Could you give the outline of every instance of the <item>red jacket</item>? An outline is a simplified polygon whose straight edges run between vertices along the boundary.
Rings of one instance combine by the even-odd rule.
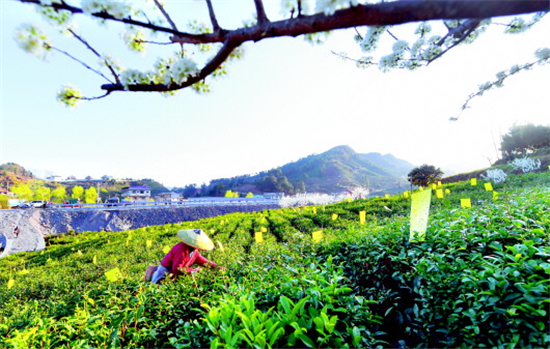
[[[184,271],[188,273],[195,271],[195,269],[189,267],[194,264],[204,265],[205,264],[209,264],[216,268],[217,264],[203,257],[199,251],[181,242],[173,247],[161,262],[164,267],[169,268],[174,275],[182,275]],[[191,252],[192,256],[190,257]]]

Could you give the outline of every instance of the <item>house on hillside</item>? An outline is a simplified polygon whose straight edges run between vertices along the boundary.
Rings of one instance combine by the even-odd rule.
[[[142,185],[127,187],[122,188],[122,192],[121,196],[123,200],[128,201],[148,201],[151,197],[151,190],[148,186]]]
[[[155,197],[155,201],[160,202],[174,202],[181,201],[185,198],[179,193],[173,192],[163,192],[158,194]]]

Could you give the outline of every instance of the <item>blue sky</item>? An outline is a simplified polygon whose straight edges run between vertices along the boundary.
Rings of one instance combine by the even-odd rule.
[[[191,91],[181,91],[177,96],[168,98],[156,94],[115,93],[108,98],[83,104],[75,109],[66,108],[55,100],[56,91],[64,84],[74,84],[90,95],[99,94],[100,79],[62,56],[54,55],[45,63],[19,49],[12,38],[14,30],[22,23],[40,21],[27,7],[10,1],[0,0],[1,61],[0,96],[0,163],[15,162],[40,175],[74,175],[78,177],[110,175],[119,178],[153,178],[168,186],[179,186],[267,170],[315,153],[321,153],[335,146],[348,145],[360,153],[374,152],[391,153],[416,165],[427,163],[438,166],[448,173],[468,171],[486,167],[496,159],[500,133],[505,134],[511,125],[525,123],[548,124],[548,97],[550,93],[550,66],[544,66],[510,79],[503,88],[489,92],[471,103],[472,108],[463,113],[459,121],[449,122],[449,117],[456,116],[467,95],[476,90],[478,85],[493,78],[495,73],[516,64],[534,60],[533,53],[538,47],[550,47],[550,18],[546,18],[530,31],[517,35],[504,35],[500,27],[492,28],[474,44],[455,49],[428,67],[414,72],[400,71],[382,73],[375,67],[362,71],[334,56],[331,51],[360,54],[352,39],[353,33],[348,31],[335,32],[324,45],[313,46],[300,38],[271,39],[247,45],[244,58],[232,64],[227,77],[212,83],[211,94],[198,95]],[[94,30],[87,38],[105,50],[119,51],[127,66],[146,66],[155,56],[152,51],[144,58],[119,47],[118,33],[113,26],[98,29],[94,24],[85,22],[78,27],[83,31]],[[235,26],[252,12],[252,2],[227,1],[218,6],[222,26]],[[59,39],[60,46],[72,52],[85,53],[76,45]],[[194,8],[189,13],[204,16],[203,2],[188,2]],[[270,17],[278,15],[278,2],[266,2]],[[404,32],[411,27],[396,28],[396,33]]]

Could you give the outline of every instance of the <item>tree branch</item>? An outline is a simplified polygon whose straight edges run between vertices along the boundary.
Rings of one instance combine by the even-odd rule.
[[[450,117],[449,120],[454,121],[458,120],[460,116],[465,109],[469,108],[469,104],[473,98],[478,97],[482,95],[489,90],[495,87],[501,87],[504,81],[511,76],[525,70],[529,70],[537,64],[542,64],[547,62],[550,58],[546,57],[545,58],[541,58],[533,62],[527,63],[521,66],[516,66],[516,69],[511,69],[507,72],[500,72],[503,74],[499,77],[497,73],[498,79],[494,81],[481,85],[476,93],[471,93],[461,107],[461,111],[459,115],[455,117]]]
[[[153,92],[165,92],[177,90],[190,86],[204,79],[211,74],[225,62],[232,52],[236,48],[242,44],[242,42],[236,41],[227,41],[214,57],[209,61],[197,75],[191,76],[183,83],[179,85],[171,84],[172,85],[158,84],[147,84],[131,85],[127,86],[127,90],[122,84],[106,84],[101,86],[102,89],[109,92],[126,90],[130,91]]]
[[[183,44],[198,44],[223,43],[221,50],[202,69],[198,75],[190,76],[186,82],[179,85],[150,84],[126,86],[129,91],[170,91],[180,89],[195,84],[214,72],[229,56],[235,48],[248,41],[256,42],[264,39],[288,36],[295,37],[301,35],[365,26],[388,26],[421,21],[459,19],[471,19],[475,20],[493,17],[550,11],[549,1],[532,0],[481,1],[463,0],[440,0],[436,1],[416,0],[402,0],[354,6],[337,11],[333,15],[317,14],[272,22],[268,20],[261,0],[254,0],[258,18],[258,24],[251,27],[244,27],[233,30],[215,30],[217,21],[214,15],[210,0],[206,0],[214,29],[214,33],[200,34],[179,32],[174,25],[170,28],[160,26],[128,18],[118,19],[105,12],[94,13],[90,16],[115,22],[119,22],[169,34],[172,42]],[[52,8],[57,11],[65,10],[75,14],[82,14],[83,10],[63,2],[49,5],[42,5],[39,0],[17,0],[23,3],[29,3]],[[106,84],[101,87],[108,92],[126,90],[118,80],[116,84]]]
[[[77,39],[82,43],[99,58],[102,58],[100,54],[85,40],[71,29],[67,30]],[[120,83],[120,79],[118,75],[110,64],[105,63],[110,72],[111,72],[117,83]],[[66,54],[68,53],[62,52]],[[106,79],[109,81],[111,80]]]
[[[171,26],[174,31],[178,31],[176,24],[173,22],[169,15],[165,10],[163,6],[158,0],[154,0],[154,2],[157,7],[164,16],[168,22]]]
[[[255,5],[257,14],[258,24],[261,25],[265,23],[269,22],[269,21],[265,12],[265,11],[262,0],[254,0]]]
[[[213,27],[213,31],[214,33],[218,33],[221,31],[221,27],[219,25],[216,17],[215,14],[211,0],[206,0],[207,5],[211,22]]]
[[[129,24],[161,32],[173,34],[172,41],[191,44],[224,43],[232,36],[240,38],[248,37],[247,41],[257,41],[268,38],[287,36],[295,36],[333,30],[350,28],[360,26],[371,26],[394,25],[422,21],[473,18],[484,18],[540,12],[546,12],[550,10],[550,5],[549,1],[535,0],[479,1],[463,0],[440,0],[436,1],[414,0],[402,0],[374,4],[360,5],[337,11],[332,15],[317,14],[273,22],[268,21],[249,28],[240,28],[232,31],[207,34],[193,34],[180,32],[172,28],[168,28],[127,18],[118,19],[104,12],[91,14],[94,17]],[[63,3],[54,3],[50,5],[40,5],[40,0],[17,0],[23,3],[36,4],[45,7],[51,7],[57,10],[67,10],[74,14],[83,14],[82,9]],[[255,0],[256,6],[264,7],[260,0]]]
[[[112,83],[112,81],[105,76],[102,72],[95,69],[91,67],[82,61],[73,56],[67,52],[49,45],[49,48],[53,50],[63,54],[82,65],[87,69],[88,69],[104,78],[106,80]]]

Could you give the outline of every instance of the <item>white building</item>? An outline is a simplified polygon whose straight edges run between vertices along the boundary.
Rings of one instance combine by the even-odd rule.
[[[151,196],[151,191],[149,187],[144,185],[137,185],[139,186],[134,186],[122,188],[122,192],[121,196],[123,200],[130,201],[148,201]]]

